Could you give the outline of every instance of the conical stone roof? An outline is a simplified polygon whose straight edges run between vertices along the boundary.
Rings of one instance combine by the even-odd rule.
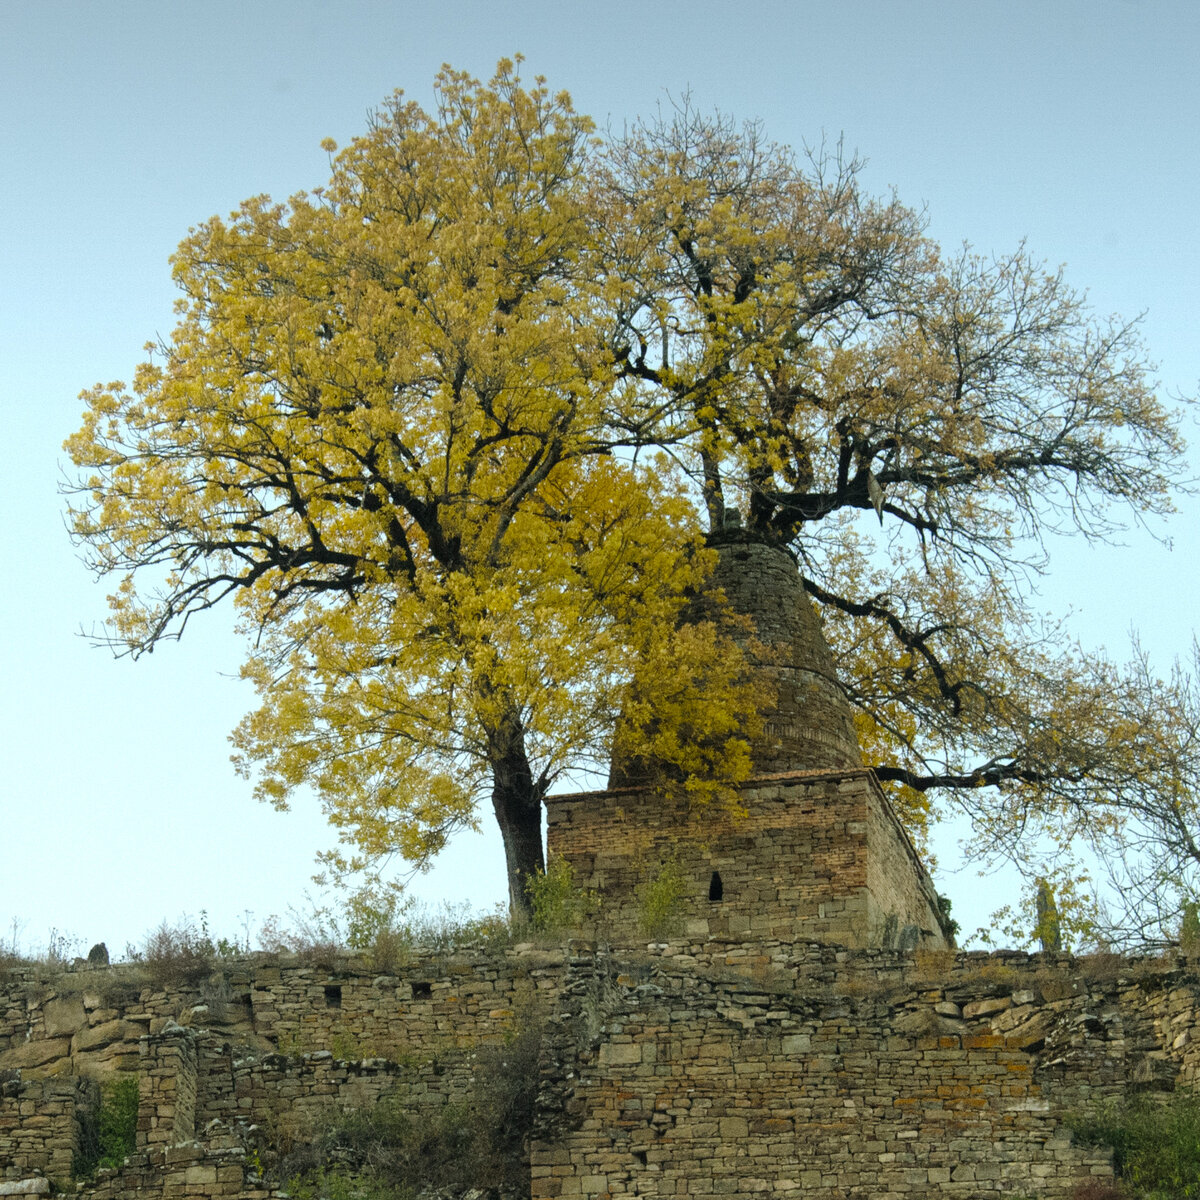
[[[719,560],[710,587],[721,590],[732,612],[752,618],[755,636],[749,644],[751,662],[770,680],[777,698],[773,709],[764,715],[764,732],[752,748],[756,774],[862,767],[862,759],[850,707],[837,676],[820,621],[801,581],[795,562],[785,548],[765,543],[740,530],[727,528],[718,539]]]
[[[832,657],[818,617],[800,579],[795,561],[785,548],[765,542],[737,526],[729,525],[710,539],[720,558],[707,590],[686,609],[683,620],[721,619],[724,611],[751,618],[754,633],[746,635],[751,665],[767,677],[776,696],[774,707],[765,714],[762,733],[752,746],[754,775],[764,775],[809,770],[836,770],[863,766],[849,703],[835,673]],[[613,759],[608,787],[638,786],[652,776],[643,763]]]

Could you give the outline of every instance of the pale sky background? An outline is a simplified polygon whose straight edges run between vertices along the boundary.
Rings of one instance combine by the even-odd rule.
[[[697,106],[762,120],[771,138],[794,145],[839,137],[867,158],[866,187],[928,209],[931,234],[944,244],[1005,253],[1023,239],[1106,313],[1146,314],[1144,332],[1166,393],[1197,393],[1200,302],[1200,5],[1193,0],[830,0],[608,3],[309,0],[179,3],[174,0],[7,1],[0,16],[0,406],[8,448],[0,474],[3,640],[0,644],[0,942],[17,920],[26,949],[43,949],[51,929],[119,951],[162,920],[207,909],[213,930],[230,935],[303,901],[315,851],[330,840],[319,813],[301,798],[289,816],[258,805],[230,767],[227,735],[254,697],[235,677],[241,650],[221,612],[136,664],[93,648],[77,632],[104,619],[104,587],[91,581],[63,532],[60,443],[80,422],[79,390],[95,382],[130,378],[147,340],[172,328],[169,255],[190,226],[259,192],[279,197],[326,182],[325,136],[344,144],[364,129],[368,112],[397,86],[426,105],[443,61],[486,79],[500,56],[524,53],[526,78],[541,74],[600,122],[617,125],[690,88]],[[1132,624],[1162,669],[1191,646],[1200,546],[1196,502],[1186,502],[1166,529],[1172,549],[1135,530],[1116,550],[1059,544],[1039,605],[1072,618],[1079,639],[1124,658]],[[501,847],[485,813],[486,835],[462,840],[415,890],[428,900],[461,899],[488,909],[504,896]],[[940,870],[936,880],[968,932],[1011,895],[1008,883]]]

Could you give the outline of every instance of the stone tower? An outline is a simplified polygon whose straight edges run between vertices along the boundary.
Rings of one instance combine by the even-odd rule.
[[[852,716],[819,621],[789,553],[729,524],[711,540],[720,553],[710,592],[695,601],[685,619],[721,618],[722,605],[751,620],[754,637],[746,644],[753,667],[769,676],[776,700],[752,749],[753,775],[740,789],[742,812],[689,809],[686,799],[664,795],[647,781],[654,775],[634,762],[614,761],[606,791],[548,798],[548,850],[572,863],[578,883],[601,894],[603,931],[614,941],[645,939],[645,887],[668,860],[684,881],[676,933],[691,938],[820,940],[856,947],[951,944],[931,882],[872,772],[863,765]]]
[[[755,668],[769,679],[776,694],[775,707],[765,715],[764,733],[752,749],[756,774],[766,774],[806,769],[861,768],[862,759],[850,708],[836,675],[831,654],[813,605],[805,592],[795,562],[786,550],[763,543],[736,527],[727,529],[714,540],[720,557],[710,585],[721,592],[733,612],[752,618],[755,634],[749,653]]]

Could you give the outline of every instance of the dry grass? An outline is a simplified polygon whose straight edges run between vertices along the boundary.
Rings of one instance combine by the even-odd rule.
[[[1088,983],[1114,983],[1130,974],[1131,965],[1128,959],[1122,955],[1109,951],[1100,951],[1082,957],[1078,960],[1081,978]]]
[[[1030,978],[1029,974],[1007,963],[989,961],[983,963],[971,973],[972,978],[982,980],[997,988],[1015,989],[1026,983]]]
[[[943,982],[948,979],[956,964],[957,958],[956,952],[951,949],[939,949],[919,948],[914,951],[913,963],[914,973],[914,982],[921,983]]]

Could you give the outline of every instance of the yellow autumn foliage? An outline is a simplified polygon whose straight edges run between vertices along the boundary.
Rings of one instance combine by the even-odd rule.
[[[343,844],[327,858],[335,872],[379,872],[394,855],[421,866],[490,799],[505,836],[513,905],[526,904],[523,879],[541,865],[540,800],[561,775],[606,766],[616,717],[639,660],[668,653],[672,674],[640,673],[639,697],[675,735],[657,748],[705,795],[745,777],[749,758],[739,728],[755,697],[736,680],[736,647],[725,647],[719,683],[702,704],[678,679],[714,682],[703,659],[722,644],[672,634],[678,611],[709,570],[684,478],[663,455],[623,453],[621,426],[633,424],[598,317],[609,285],[595,264],[595,216],[586,187],[593,124],[540,82],[527,90],[507,61],[487,85],[446,69],[439,78],[436,114],[395,95],[363,136],[337,154],[328,186],[280,205],[260,196],[192,231],[173,258],[180,321],[133,380],[89,390],[83,428],[66,443],[83,476],[71,520],[96,569],[123,577],[112,598],[111,634],[136,654],[182,632],[192,617],[230,596],[252,647],[244,670],[262,698],[234,735],[242,768],[257,775],[259,795],[283,807],[299,785],[314,785]]]
[[[973,820],[979,854],[1008,856],[1034,876],[1066,877],[1051,857],[1082,841],[1112,857],[1121,840],[1173,847],[1151,873],[1161,881],[1181,859],[1200,864],[1185,734],[1200,722],[1186,676],[1174,674],[1156,711],[1147,663],[1115,666],[1030,609],[1048,533],[1071,532],[1102,543],[1123,525],[1170,513],[1183,448],[1177,414],[1160,400],[1136,323],[1095,318],[1081,294],[1020,247],[1009,255],[946,254],[926,237],[919,213],[861,193],[857,163],[837,151],[801,162],[756,127],[698,113],[688,102],[605,140],[569,101],[505,60],[487,84],[444,68],[433,113],[395,94],[363,134],[333,156],[328,184],[281,204],[261,196],[192,230],[174,257],[179,323],[132,380],[89,389],[83,426],[66,444],[79,473],[69,520],[94,569],[113,577],[110,635],[135,655],[183,632],[191,618],[229,598],[250,641],[246,669],[262,700],[234,735],[242,765],[274,804],[314,785],[342,839],[330,869],[378,874],[393,855],[421,866],[489,800],[506,842],[512,905],[526,908],[525,880],[541,866],[540,802],[557,780],[605,768],[613,750],[704,805],[732,804],[766,695],[748,675],[730,629],[678,621],[713,566],[704,536],[737,508],[747,536],[790,548],[823,618],[865,754],[918,840],[934,814],[956,806]],[[1179,871],[1170,886],[1181,896],[1195,881]]]

